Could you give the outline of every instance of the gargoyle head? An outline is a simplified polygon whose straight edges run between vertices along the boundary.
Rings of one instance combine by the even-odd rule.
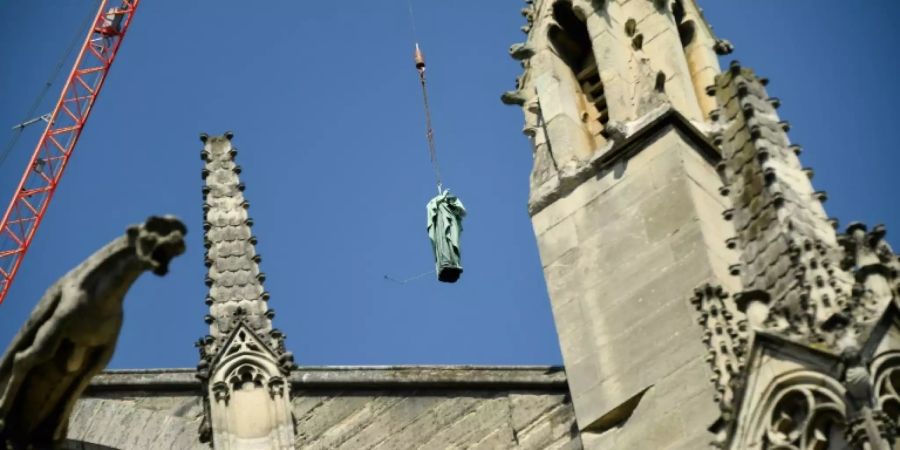
[[[127,232],[130,245],[134,247],[138,260],[144,263],[155,274],[161,276],[167,274],[169,261],[185,251],[184,237],[188,231],[185,226],[176,216],[166,216],[151,216],[143,224],[130,227]]]

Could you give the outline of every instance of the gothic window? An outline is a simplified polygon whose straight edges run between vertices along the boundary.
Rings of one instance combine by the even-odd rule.
[[[555,23],[550,28],[548,34],[549,39],[557,55],[569,68],[574,79],[582,122],[590,134],[596,138],[602,135],[609,118],[604,89],[594,55],[589,33],[583,19],[578,17],[569,0],[559,0],[553,6],[553,16]]]
[[[769,410],[765,415],[758,440],[763,450],[833,450],[850,448],[844,438],[845,422],[845,408],[840,396],[820,384],[809,383],[790,386],[776,393]]]

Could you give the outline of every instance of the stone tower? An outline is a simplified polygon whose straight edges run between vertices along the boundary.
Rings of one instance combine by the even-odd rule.
[[[764,81],[736,62],[722,73],[716,56],[732,52],[730,43],[716,38],[693,0],[526,0],[527,40],[509,49],[526,71],[502,100],[522,107],[534,157],[529,203],[581,437],[585,448],[750,449],[787,448],[890,448],[900,411],[900,342],[895,313],[900,262],[884,240],[884,229],[854,224],[839,235],[823,210],[824,194],[811,188],[811,170],[803,168],[776,111],[778,100],[767,97]]]
[[[204,318],[210,327],[210,334],[197,343],[202,358],[197,370],[205,395],[205,416],[201,429],[201,440],[212,441],[214,449],[294,449],[294,425],[290,401],[291,393],[289,377],[294,364],[292,355],[284,349],[284,334],[272,327],[273,310],[268,307],[269,294],[262,288],[266,277],[259,269],[260,256],[255,251],[256,238],[251,234],[252,221],[247,214],[249,204],[243,197],[244,186],[239,179],[241,169],[234,161],[237,151],[230,142],[234,134],[230,132],[218,137],[200,136],[205,146],[200,155],[205,162],[203,171],[204,219],[208,295],[206,300],[211,312]]]
[[[718,418],[703,345],[689,296],[702,283],[733,284],[727,267],[736,258],[724,243],[733,232],[720,214],[729,204],[719,194],[721,182],[715,170],[720,156],[706,134],[712,127],[707,119],[716,102],[704,92],[719,70],[715,49],[726,50],[729,44],[716,41],[693,2],[632,1],[540,0],[526,7],[528,40],[510,50],[526,67],[516,90],[503,95],[506,102],[522,104],[526,119],[525,133],[533,140],[534,158],[529,209],[537,239],[578,422],[585,448],[702,448],[710,439],[706,428]]]

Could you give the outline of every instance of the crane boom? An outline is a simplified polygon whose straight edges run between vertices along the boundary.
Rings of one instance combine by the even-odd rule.
[[[0,224],[0,304],[5,297],[40,224],[102,87],[133,17],[140,0],[121,0],[121,6],[108,7],[109,0],[102,0],[76,60],[42,134]]]

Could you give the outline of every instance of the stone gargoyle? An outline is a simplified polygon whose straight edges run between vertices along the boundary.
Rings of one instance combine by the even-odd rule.
[[[184,252],[186,228],[181,221],[171,216],[151,216],[145,223],[127,228],[127,233],[103,247],[52,285],[40,300],[27,321],[11,342],[0,363],[0,447],[12,449],[42,449],[59,447],[66,436],[69,416],[76,401],[86,388],[92,377],[105,368],[113,354],[123,320],[123,299],[130,287],[143,272],[149,270],[161,276],[167,273],[170,260]]]

